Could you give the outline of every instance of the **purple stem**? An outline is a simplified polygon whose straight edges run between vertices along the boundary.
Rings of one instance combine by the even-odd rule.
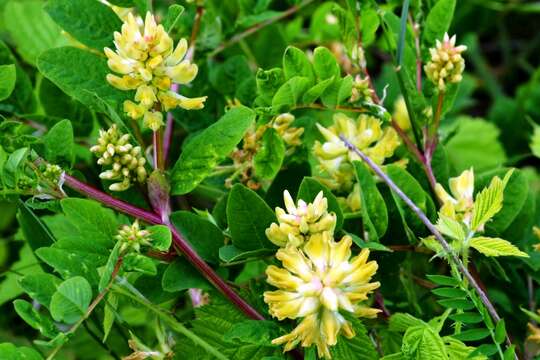
[[[163,149],[163,163],[167,165],[168,154],[169,156],[169,151],[172,140],[174,122],[174,118],[171,112],[167,112],[166,121],[166,126],[164,134]],[[171,91],[176,93],[179,88],[179,84],[171,84]]]
[[[249,317],[256,320],[264,320],[264,317],[260,314],[226,284],[226,283],[194,250],[185,238],[178,232],[176,228],[169,223],[163,223],[160,216],[156,214],[134,206],[130,204],[117,199],[71,176],[65,174],[65,184],[74,190],[88,197],[96,200],[107,206],[134,217],[143,220],[148,223],[168,226],[172,234],[174,243],[177,248],[196,269],[227,298]]]
[[[381,168],[376,164],[345,137],[342,133],[339,137],[349,149],[359,156],[389,187],[397,195],[405,202],[431,232],[454,263],[466,278],[477,293],[480,299],[487,309],[496,324],[500,321],[500,317],[484,291],[483,291],[469,271],[451,248],[448,243],[437,229],[431,222],[420,208],[395,184],[389,176],[383,172]],[[507,343],[511,345],[509,338],[507,337]]]

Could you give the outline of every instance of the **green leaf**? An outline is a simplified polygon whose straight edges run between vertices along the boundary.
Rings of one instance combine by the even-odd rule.
[[[314,103],[326,90],[330,85],[334,83],[335,78],[329,78],[318,83],[307,90],[304,94],[302,98],[302,103],[306,105],[308,105]]]
[[[18,52],[26,62],[32,65],[36,64],[37,57],[44,51],[59,46],[66,45],[69,41],[62,33],[60,29],[45,11],[43,7],[43,1],[39,0],[30,0],[20,1],[10,0],[5,6],[3,15],[5,22],[5,26],[16,46]]]
[[[46,316],[39,313],[32,305],[32,304],[24,300],[19,299],[14,301],[14,306],[15,310],[20,317],[29,325],[33,328],[37,330],[44,336],[49,338],[53,338],[59,333],[55,325],[50,318]]]
[[[244,260],[246,259],[257,258],[264,256],[268,256],[274,254],[276,250],[270,249],[263,249],[247,251],[240,249],[233,245],[224,245],[219,250],[219,257],[222,261],[227,263]]]
[[[174,5],[169,6],[166,17],[165,18],[162,23],[163,26],[169,34],[173,30],[178,23],[181,17],[185,10],[183,6],[176,4],[172,4]]]
[[[186,145],[172,172],[172,195],[181,195],[189,192],[208,176],[218,163],[228,155],[236,146],[240,142],[246,131],[254,121],[255,115],[253,111],[245,107],[234,107],[225,114],[222,118],[195,137]]]
[[[487,256],[507,256],[530,257],[527,253],[523,252],[518,248],[514,245],[507,241],[499,238],[494,238],[486,237],[480,236],[482,237],[476,237],[470,240],[469,245],[478,251]]]
[[[117,242],[110,254],[100,279],[98,287],[99,292],[102,292],[108,285],[111,281],[114,270],[119,259],[121,242]]]
[[[168,265],[162,277],[161,285],[164,291],[171,292],[177,292],[192,288],[196,288],[206,290],[210,290],[212,287],[208,281],[189,263],[184,259],[178,259]]]
[[[482,316],[478,313],[474,312],[462,312],[464,313],[459,313],[450,315],[450,318],[455,321],[467,324],[473,324],[478,323],[483,321],[483,320]]]
[[[423,31],[422,32],[423,38],[428,45],[432,47],[436,40],[442,40],[443,36],[448,30],[452,21],[453,16],[456,3],[456,0],[439,0],[434,5],[427,16]]]
[[[115,313],[118,307],[118,297],[113,292],[109,292],[107,295],[104,309],[103,326],[103,331],[104,335],[102,341],[105,342],[109,335],[115,320]]]
[[[5,360],[43,360],[43,357],[35,350],[31,348],[27,347],[17,347],[13,344],[9,343],[0,343],[0,352]]]
[[[69,33],[82,43],[101,52],[106,47],[113,45],[113,33],[121,28],[122,22],[110,7],[98,1],[92,0],[79,0],[75,1],[67,0],[51,0],[46,3],[45,9],[54,21]]]
[[[339,231],[343,225],[344,219],[342,211],[338,201],[334,194],[325,186],[312,177],[306,177],[302,180],[297,196],[297,200],[301,199],[308,203],[312,202],[321,190],[327,199],[328,205],[328,211],[335,213],[336,217],[336,223],[335,232]]]
[[[464,341],[476,341],[481,340],[489,336],[491,332],[487,329],[481,328],[476,328],[478,329],[473,329],[465,330],[458,334],[454,334],[453,337],[459,340]]]
[[[400,332],[405,332],[408,328],[416,326],[423,326],[427,324],[423,321],[407,313],[395,313],[390,317],[389,326],[389,331]]]
[[[263,200],[255,192],[240,184],[235,184],[230,192],[227,204],[227,218],[232,239],[232,243],[238,248],[244,250],[274,249],[276,246],[267,239],[265,232],[272,222],[276,222],[276,218],[274,213]]]
[[[359,319],[350,316],[346,316],[347,319],[351,324],[355,332],[355,336],[350,339],[340,336],[336,345],[329,348],[333,359],[337,359],[374,360],[379,359],[379,355],[373,344],[366,328]]]
[[[462,290],[458,288],[440,287],[437,288],[430,291],[438,296],[443,297],[452,298],[465,297],[467,294]]]
[[[414,326],[407,329],[403,338],[402,352],[412,358],[420,360],[443,359],[447,359],[448,357],[444,343],[442,339],[439,335],[431,326],[425,325],[421,325],[419,326]]]
[[[463,224],[451,218],[446,216],[439,212],[439,218],[436,227],[441,233],[449,237],[457,240],[461,242],[465,240],[466,235],[465,233],[466,229],[465,229]]]
[[[272,108],[275,113],[280,113],[285,112],[289,110],[300,103],[300,100],[308,89],[310,85],[309,78],[305,77],[295,76],[286,81],[276,92],[272,99]]]
[[[27,242],[33,250],[37,250],[38,248],[52,245],[55,241],[55,239],[48,228],[24,202],[19,201],[17,219]]]
[[[16,68],[14,64],[8,65],[0,65],[0,101],[7,99],[12,93],[15,87],[16,83]]]
[[[295,77],[303,77],[307,78],[308,84],[312,84],[314,80],[313,68],[306,54],[301,50],[293,46],[289,46],[285,51],[283,58],[283,70],[286,80],[289,80]]]
[[[34,255],[32,250],[28,244],[24,244],[20,250],[18,260],[13,263],[10,268],[10,272],[7,273],[5,278],[0,284],[0,305],[1,305],[15,298],[24,292],[19,283],[19,279],[25,275],[41,273],[42,271],[35,256]]]
[[[283,70],[280,68],[274,68],[269,70],[265,70],[259,69],[256,75],[256,81],[257,91],[259,95],[259,99],[266,105],[270,105],[274,96],[276,92],[285,81],[285,78],[283,74]]]
[[[533,134],[531,137],[530,147],[533,154],[535,156],[540,159],[540,126],[535,125],[534,128]],[[0,99],[1,101],[1,97],[0,95]]]
[[[503,181],[498,177],[494,177],[488,187],[484,188],[481,192],[476,195],[475,200],[471,225],[471,228],[476,231],[480,228],[502,209],[504,189],[509,179],[512,175],[512,169],[505,176]]]
[[[321,96],[321,100],[324,105],[328,107],[333,108],[341,104],[342,102],[351,97],[353,81],[352,76],[348,75],[343,78],[336,78],[332,84],[328,86]]]
[[[496,343],[501,344],[505,341],[506,335],[506,330],[505,323],[504,319],[500,319],[502,320],[498,321],[495,330],[495,335],[494,340],[495,338]]]
[[[261,321],[259,320],[246,320],[232,326],[230,330],[223,336],[224,340],[234,342],[232,341],[238,340],[247,343],[258,345],[272,346],[272,340],[280,336],[280,330],[275,322],[266,320]]]
[[[477,173],[499,167],[507,160],[504,149],[498,139],[500,131],[496,126],[482,119],[475,119],[468,117],[461,117],[456,120],[457,126],[457,131],[449,140],[445,145],[449,160],[458,174],[472,167]]]
[[[219,249],[224,243],[224,235],[214,224],[193,213],[185,211],[178,211],[171,214],[170,219],[172,223],[183,236],[194,248],[201,257],[206,261],[216,264],[219,262],[218,255]]]
[[[54,125],[43,138],[45,146],[45,158],[53,163],[62,163],[70,165],[74,162],[74,138],[72,125],[70,120],[62,120]]]
[[[452,277],[441,275],[426,275],[428,279],[438,285],[449,286],[459,286],[460,284],[459,280],[456,279]]]
[[[100,258],[93,257],[88,254],[79,253],[72,251],[50,247],[37,249],[36,255],[47,264],[52,267],[64,278],[68,278],[72,276],[81,276],[87,279],[91,284],[98,284],[99,278],[96,268],[97,264],[101,263]]]
[[[163,225],[154,225],[145,229],[150,232],[150,236],[152,248],[153,248],[159,251],[168,251],[171,246],[172,241],[172,237],[171,232],[167,226]]]
[[[388,225],[388,214],[386,204],[375,183],[373,175],[361,161],[353,161],[353,163],[360,188],[361,206],[362,216],[364,226],[370,241],[378,241],[386,232]]]
[[[339,79],[341,74],[340,68],[335,57],[330,50],[325,47],[318,47],[314,50],[313,57],[313,67],[317,76],[319,80],[326,80],[332,78]]]
[[[16,150],[9,155],[4,165],[3,174],[3,179],[6,185],[11,188],[17,189],[19,185],[19,180],[24,173],[25,163],[30,153],[30,149],[25,147]]]
[[[103,106],[96,97],[97,96],[104,101],[116,104],[122,103],[126,99],[132,98],[132,92],[126,91],[121,91],[109,85],[105,78],[110,71],[105,58],[91,52],[81,49],[73,47],[61,47],[44,51],[38,58],[37,65],[41,73],[67,94],[94,110],[103,111]]]
[[[50,308],[51,314],[54,320],[72,324],[78,321],[85,313],[92,299],[92,290],[90,285],[86,279],[80,276],[76,276],[69,279],[60,284],[57,290],[52,296]]]
[[[464,310],[470,310],[476,307],[475,306],[471,301],[464,299],[458,298],[456,299],[447,299],[439,300],[436,302],[446,308],[450,308]]]
[[[124,257],[123,266],[124,271],[131,271],[153,276],[157,274],[157,268],[154,260],[146,256],[140,254],[134,253],[130,253]]]
[[[255,156],[254,155],[253,163],[256,176],[263,179],[273,179],[279,171],[283,162],[285,155],[285,144],[278,132],[272,128],[268,128],[264,133],[261,145]]]
[[[45,273],[41,273],[39,274],[30,274],[25,276],[21,279],[19,283],[22,289],[33,299],[42,305],[48,308],[50,307],[51,298],[56,291],[62,280],[51,274]]]

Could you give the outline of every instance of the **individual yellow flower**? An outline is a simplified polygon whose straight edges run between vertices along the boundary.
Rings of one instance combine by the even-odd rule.
[[[121,253],[129,249],[131,249],[136,252],[140,251],[141,246],[148,246],[151,244],[150,233],[148,230],[142,230],[137,219],[132,225],[125,225],[120,229],[115,237],[117,241],[121,242],[120,249],[120,253]]]
[[[285,210],[279,207],[275,210],[279,225],[273,222],[270,227],[266,229],[266,234],[269,240],[280,247],[289,246],[300,246],[307,240],[309,236],[323,232],[329,232],[333,233],[336,223],[336,214],[328,212],[328,207],[327,200],[323,195],[322,191],[318,193],[313,202],[308,204],[303,200],[299,200],[296,206],[289,192],[285,189],[284,196]]]
[[[437,86],[440,91],[445,91],[447,83],[459,83],[462,79],[462,74],[465,67],[465,63],[461,53],[465,51],[467,47],[463,45],[455,46],[456,39],[455,35],[450,38],[446,32],[442,42],[438,40],[436,42],[436,47],[429,49],[431,57],[430,61],[423,67],[429,79]]]
[[[171,38],[162,26],[157,24],[152,14],[148,12],[145,21],[136,18],[129,12],[120,32],[114,32],[116,52],[108,48],[103,49],[108,59],[108,65],[111,70],[118,75],[108,74],[106,79],[113,86],[121,90],[136,90],[134,99],[136,103],[128,100],[124,104],[124,109],[128,116],[134,119],[144,117],[153,120],[149,122],[156,130],[157,125],[162,126],[162,122],[157,121],[158,117],[154,112],[163,110],[167,111],[179,107],[190,110],[203,108],[206,97],[200,97],[191,99],[172,92],[170,88],[173,83],[180,84],[188,84],[196,77],[198,70],[197,65],[193,64],[188,60],[183,60],[188,48],[186,39],[181,39],[175,49]]]
[[[304,128],[300,127],[300,128],[293,127],[291,126],[295,119],[294,115],[288,113],[284,113],[277,116],[272,122],[272,126],[281,136],[286,145],[290,148],[289,150],[302,144],[300,137],[304,132]]]
[[[280,290],[264,292],[264,300],[269,306],[269,313],[280,320],[287,319],[302,319],[291,333],[272,340],[272,344],[286,344],[283,351],[288,351],[300,344],[304,347],[316,345],[319,357],[330,358],[329,346],[335,346],[339,333],[351,339],[355,334],[354,329],[341,313],[345,312],[360,317],[374,318],[380,310],[367,307],[361,303],[368,299],[369,294],[381,285],[377,282],[369,282],[379,266],[375,261],[368,262],[369,250],[363,249],[360,254],[350,259],[352,239],[348,236],[343,237],[341,241],[335,242],[331,237],[331,232],[323,232],[311,236],[309,240],[302,249],[291,246],[278,250],[276,257],[282,262],[284,269],[270,265],[266,271],[268,283]]]
[[[392,116],[400,128],[405,131],[409,130],[411,127],[410,119],[408,113],[405,101],[403,96],[399,96],[394,103],[394,111]]]
[[[142,183],[146,180],[147,174],[145,167],[146,161],[139,146],[135,147],[129,143],[130,137],[127,133],[123,135],[118,131],[116,125],[114,125],[106,131],[102,129],[96,145],[89,149],[99,157],[97,163],[100,165],[110,167],[110,169],[102,172],[99,177],[103,179],[117,181],[109,186],[110,191],[123,191],[128,189],[131,185],[134,179],[140,183]]]
[[[468,225],[470,222],[474,205],[474,173],[472,168],[465,171],[459,176],[449,180],[449,184],[451,195],[444,189],[442,185],[437,184],[435,190],[436,194],[443,204],[440,211],[444,215],[453,219],[461,220]]]
[[[326,176],[319,179],[333,190],[350,191],[355,181],[355,173],[351,161],[361,159],[354,153],[349,151],[347,147],[339,137],[341,134],[377,164],[382,165],[387,157],[391,157],[399,144],[399,139],[395,130],[390,127],[383,128],[380,120],[369,115],[361,114],[356,121],[341,113],[336,113],[334,117],[334,124],[328,128],[316,124],[319,130],[325,139],[325,143],[315,142],[313,149],[321,171]]]

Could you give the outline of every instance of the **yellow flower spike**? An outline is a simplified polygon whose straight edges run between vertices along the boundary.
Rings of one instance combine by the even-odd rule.
[[[280,247],[284,247],[290,245],[295,247],[302,245],[309,236],[319,233],[326,232],[333,233],[336,222],[336,215],[333,213],[328,213],[328,207],[327,200],[323,195],[322,191],[317,195],[313,203],[307,204],[305,201],[301,200],[296,204],[287,190],[284,190],[284,201],[286,210],[278,207],[275,210],[278,223],[273,223],[270,227],[266,229],[266,234],[269,240]]]
[[[351,259],[351,238],[346,236],[339,242],[333,241],[331,231],[311,236],[303,249],[290,246],[279,250],[276,257],[283,262],[284,269],[273,266],[267,268],[268,282],[279,290],[264,292],[264,301],[268,304],[270,314],[280,320],[287,318],[301,320],[292,332],[273,340],[273,344],[285,344],[284,351],[288,351],[300,344],[305,348],[315,344],[320,357],[330,358],[329,347],[335,345],[340,333],[349,338],[354,336],[354,329],[341,313],[346,312],[352,315],[371,317],[375,316],[381,310],[369,308],[362,304],[369,294],[381,285],[377,282],[369,283],[377,268],[376,261],[367,262],[369,250],[365,249],[357,256]]]
[[[390,127],[382,128],[381,121],[374,117],[362,114],[355,120],[343,114],[339,113],[334,115],[334,124],[327,128],[317,124],[318,129],[325,139],[323,143],[316,141],[313,147],[313,151],[318,162],[321,175],[320,180],[333,190],[350,192],[355,181],[355,173],[351,160],[360,160],[356,154],[351,153],[339,137],[341,133],[353,144],[368,155],[377,165],[382,165],[387,158],[393,156],[395,150],[399,145],[399,138],[394,130]]]
[[[461,55],[467,48],[465,45],[455,46],[456,39],[455,35],[450,38],[446,32],[442,42],[438,40],[436,42],[436,47],[429,49],[431,60],[424,66],[424,70],[431,81],[437,86],[440,91],[446,91],[446,83],[457,83],[462,80],[462,76],[465,66],[464,60]]]
[[[143,117],[139,105],[150,111],[145,117],[146,123],[154,128],[160,128],[160,119],[155,110],[162,109],[166,111],[177,107],[181,107],[187,110],[203,109],[206,97],[188,98],[168,91],[173,83],[182,84],[187,84],[195,78],[198,72],[197,65],[193,64],[188,60],[183,60],[187,52],[188,46],[186,39],[181,39],[175,49],[173,40],[161,25],[156,22],[154,16],[148,12],[144,21],[140,17],[135,18],[132,14],[128,14],[120,32],[114,32],[115,51],[106,47],[104,51],[108,59],[108,66],[115,73],[123,75],[119,76],[112,74],[107,74],[107,81],[113,86],[121,90],[136,90],[134,100],[137,104],[131,102],[124,105],[129,117],[136,118]],[[160,109],[158,102],[163,102]]]
[[[163,115],[161,112],[155,111],[147,111],[144,115],[144,117],[143,122],[145,126],[153,131],[158,131],[164,124],[163,119]]]

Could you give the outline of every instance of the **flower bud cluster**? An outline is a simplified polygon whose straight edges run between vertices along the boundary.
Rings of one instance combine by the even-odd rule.
[[[352,88],[352,94],[350,100],[351,103],[359,102],[363,103],[364,102],[370,102],[373,95],[373,91],[370,87],[369,81],[369,77],[365,77],[363,78],[359,75],[357,75],[354,80]]]
[[[99,157],[97,161],[98,164],[105,167],[110,167],[110,169],[103,171],[100,175],[101,179],[117,181],[109,186],[110,191],[123,191],[129,188],[134,180],[142,184],[147,179],[147,173],[145,168],[146,160],[143,155],[139,146],[134,146],[129,143],[131,137],[127,134],[122,135],[114,124],[107,130],[100,130],[100,134],[97,144],[89,149]]]
[[[190,98],[185,97],[170,90],[172,84],[188,84],[196,77],[198,70],[197,66],[184,58],[188,48],[186,39],[181,39],[175,49],[172,39],[165,30],[162,25],[158,25],[151,13],[147,13],[145,21],[139,20],[129,13],[126,20],[122,26],[121,32],[114,32],[116,52],[108,48],[103,49],[108,59],[108,67],[116,74],[107,74],[107,81],[113,86],[123,91],[135,90],[134,102],[129,100],[124,102],[124,110],[131,119],[143,118],[145,126],[154,131],[158,130],[163,124],[163,117],[161,110],[167,111],[179,107],[189,110],[203,108],[206,97]]]
[[[116,240],[120,242],[120,253],[130,250],[132,250],[139,253],[142,246],[150,246],[151,244],[150,232],[141,228],[137,219],[132,225],[124,225],[118,232],[116,236]]]
[[[462,74],[465,67],[465,63],[461,53],[465,51],[467,47],[463,45],[456,46],[456,37],[455,35],[450,38],[446,32],[442,42],[438,40],[436,42],[436,47],[429,50],[431,58],[429,62],[423,67],[429,79],[437,86],[440,91],[445,91],[447,83],[459,83],[462,79]]]
[[[351,160],[360,160],[359,156],[349,151],[338,135],[342,134],[353,144],[378,165],[382,165],[387,158],[393,156],[395,150],[400,144],[397,133],[390,127],[383,128],[380,120],[372,116],[361,114],[356,121],[341,113],[336,113],[334,117],[334,124],[327,128],[317,124],[319,130],[325,139],[323,143],[316,141],[313,148],[314,153],[319,165],[319,169],[322,175],[319,179],[333,190],[348,192],[352,189],[355,181],[355,172]]]

